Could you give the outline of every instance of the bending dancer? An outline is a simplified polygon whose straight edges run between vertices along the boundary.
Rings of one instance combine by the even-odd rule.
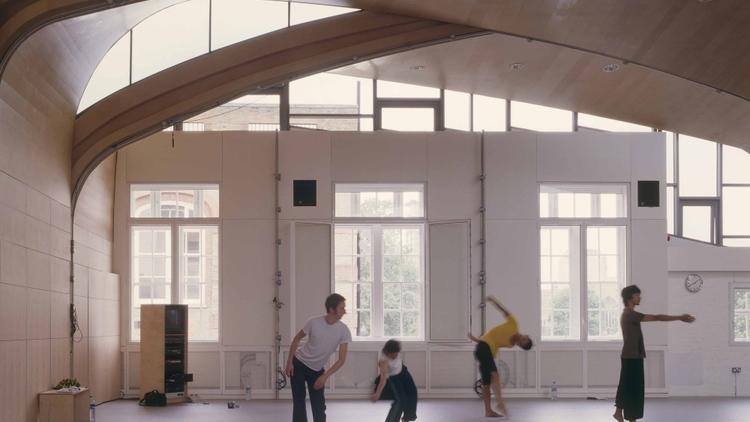
[[[386,418],[386,422],[407,422],[416,420],[417,396],[417,388],[412,377],[405,366],[402,363],[401,354],[401,345],[399,341],[391,339],[387,341],[378,356],[378,362],[380,377],[376,390],[371,397],[373,402],[377,401],[380,397],[387,381],[390,387],[394,400],[391,405],[391,408]]]
[[[291,383],[293,399],[293,422],[307,422],[305,399],[305,383],[310,394],[310,399],[314,422],[326,422],[324,390],[327,379],[340,368],[344,365],[347,355],[348,345],[351,341],[351,334],[349,328],[340,320],[346,314],[344,297],[335,293],[328,296],[325,302],[326,315],[311,318],[292,340],[286,365],[286,374],[291,377]],[[324,366],[337,347],[339,348],[338,360],[324,372]],[[307,336],[307,342],[298,350],[299,342]]]
[[[634,421],[643,417],[645,388],[644,375],[644,366],[643,361],[646,355],[641,327],[641,322],[662,321],[682,321],[690,324],[696,319],[689,314],[675,315],[655,315],[643,314],[635,311],[635,306],[639,306],[641,299],[641,291],[635,284],[622,289],[621,294],[625,306],[620,321],[623,338],[623,345],[621,357],[621,369],[615,404],[616,410],[613,416],[617,421],[621,422],[625,420]]]
[[[501,387],[499,375],[495,362],[495,358],[500,347],[511,348],[516,345],[526,350],[530,350],[534,344],[528,335],[520,334],[516,319],[494,296],[489,296],[485,299],[493,304],[505,316],[506,322],[491,329],[480,338],[476,338],[469,332],[469,338],[477,343],[474,355],[479,364],[482,384],[482,396],[484,404],[486,417],[500,417],[509,415],[501,394]],[[492,411],[491,404],[491,390],[495,392],[498,412]]]

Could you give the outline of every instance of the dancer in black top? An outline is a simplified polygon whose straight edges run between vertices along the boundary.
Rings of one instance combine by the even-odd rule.
[[[641,297],[641,291],[635,284],[622,289],[621,295],[625,306],[620,321],[623,338],[623,345],[621,357],[621,370],[615,404],[616,410],[613,416],[618,422],[635,421],[643,417],[645,386],[643,361],[646,355],[641,326],[641,322],[662,321],[680,321],[691,323],[696,319],[689,314],[675,315],[658,315],[643,314],[635,311],[635,306],[640,305]]]

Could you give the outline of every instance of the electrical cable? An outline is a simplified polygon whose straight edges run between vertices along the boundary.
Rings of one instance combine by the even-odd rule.
[[[70,307],[71,336],[75,343],[80,343],[83,339],[83,335],[82,331],[78,322],[78,317],[75,305],[71,304]],[[77,333],[80,337],[75,337]]]

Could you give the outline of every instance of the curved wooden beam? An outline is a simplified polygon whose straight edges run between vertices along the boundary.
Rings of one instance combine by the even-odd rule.
[[[486,34],[486,32],[470,27],[405,17],[367,12],[358,12],[316,21],[280,30],[235,44],[193,59],[151,76],[119,91],[92,106],[78,117],[75,124],[73,155],[73,204],[86,177],[100,162],[114,151],[166,127],[237,97],[305,75],[400,51],[447,41]]]

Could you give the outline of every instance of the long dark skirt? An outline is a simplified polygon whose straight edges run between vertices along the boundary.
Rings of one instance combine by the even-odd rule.
[[[643,359],[629,359],[621,358],[621,369],[619,382],[616,397],[616,407],[623,409],[623,413],[624,419],[629,421],[643,418],[644,410],[645,381],[644,378],[644,363]]]
[[[385,422],[399,422],[402,418],[408,421],[413,421],[417,419],[416,411],[417,405],[417,389],[413,379],[408,371],[406,366],[403,366],[402,371],[398,374],[389,377],[388,381],[394,400]]]

